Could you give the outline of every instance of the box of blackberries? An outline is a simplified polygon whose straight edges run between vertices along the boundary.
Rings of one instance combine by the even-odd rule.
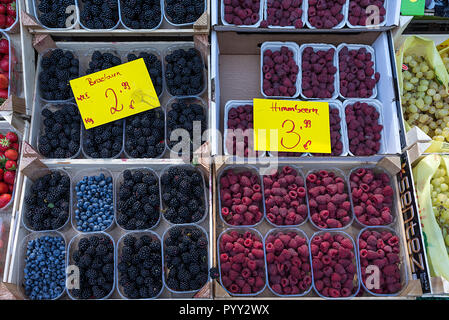
[[[383,167],[379,161],[361,162],[355,159],[350,161],[322,161],[318,163],[299,159],[291,159],[274,164],[265,159],[251,166],[242,162],[237,163],[230,158],[217,165],[215,206],[216,236],[213,240],[219,274],[215,299],[260,298],[353,299],[370,297],[407,298],[409,285],[411,281],[411,271],[401,211],[400,195],[395,172],[389,166]]]
[[[212,39],[212,54],[216,72],[212,77],[212,82],[220,83],[220,90],[215,92],[215,107],[211,108],[217,129],[222,135],[219,140],[215,139],[213,152],[219,155],[223,154],[236,156],[240,158],[252,158],[264,156],[273,156],[293,158],[302,157],[372,157],[382,155],[399,155],[405,142],[405,136],[398,94],[398,86],[395,73],[394,52],[391,35],[385,32],[379,33],[349,34],[345,36],[343,43],[341,36],[333,34],[320,35],[314,34],[251,34],[228,32],[217,32]],[[314,154],[295,152],[259,151],[255,153],[252,135],[254,112],[253,102],[254,98],[269,99],[285,99],[303,101],[320,101],[329,102],[330,111],[331,145],[331,154]]]
[[[60,164],[54,163],[34,172],[33,177],[25,177],[23,187],[23,199],[19,208],[16,240],[8,252],[11,263],[7,277],[9,282],[15,283],[24,299],[38,300],[47,299],[188,299],[195,298],[212,299],[211,290],[205,290],[210,293],[205,295],[202,289],[211,285],[209,273],[212,258],[210,238],[211,230],[210,208],[211,204],[211,178],[204,169],[187,164],[163,164],[152,161],[140,161],[132,163],[102,163]]]
[[[400,7],[400,2],[391,0],[368,0],[364,1],[354,0],[264,0],[253,1],[245,0],[216,0],[212,2],[212,11],[219,13],[212,16],[212,25],[218,30],[227,31],[268,32],[274,33],[281,32],[297,32],[301,33],[313,31],[322,31],[329,32],[336,31],[351,32],[388,30],[399,25]]]
[[[80,30],[85,30],[91,32],[112,32],[116,30],[122,34],[125,30],[130,33],[143,32],[156,32],[160,30],[179,29],[188,29],[193,35],[193,25],[207,10],[207,0],[109,0],[102,1],[93,0],[27,0],[27,13],[35,18],[42,29],[52,32],[67,32],[76,33]]]
[[[51,48],[38,56],[30,142],[43,158],[50,159],[150,159],[169,158],[177,144],[183,138],[171,133],[177,129],[184,129],[189,133],[190,151],[194,152],[194,133],[198,126],[201,133],[198,146],[211,139],[204,137],[209,126],[208,83],[206,67],[208,57],[195,47],[192,42],[155,42],[125,43],[118,47],[110,43],[84,43],[81,50],[78,43],[57,43],[57,48]],[[143,58],[146,64],[161,106],[129,117],[86,130],[82,121],[71,89],[69,85],[70,80],[141,58]]]

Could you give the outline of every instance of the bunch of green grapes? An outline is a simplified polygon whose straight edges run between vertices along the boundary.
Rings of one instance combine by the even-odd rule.
[[[449,177],[447,171],[442,163],[432,178],[430,187],[431,191],[431,195],[434,215],[435,213],[435,218],[441,229],[444,239],[447,250],[449,254]]]
[[[408,66],[408,70],[402,70],[403,80],[403,86],[402,105],[404,117],[406,121],[411,127],[416,126],[418,127],[433,139],[439,141],[449,141],[449,95],[444,86],[439,83],[436,77],[435,73],[423,57],[412,54],[404,57],[404,64]]]

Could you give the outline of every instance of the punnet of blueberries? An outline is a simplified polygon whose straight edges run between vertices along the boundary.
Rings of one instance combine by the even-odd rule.
[[[192,223],[200,221],[206,214],[204,186],[204,182],[202,174],[197,170],[193,168],[180,166],[170,166],[161,177],[161,181],[162,199],[165,210],[165,218],[170,222],[176,224]]]
[[[78,243],[72,243],[69,251],[70,255],[69,264],[73,264],[78,267],[80,276],[79,289],[73,289],[68,292],[77,299],[101,299],[107,296],[112,290],[114,286],[114,244],[111,238],[104,234],[99,233],[91,236],[81,236]]]
[[[46,300],[58,298],[65,290],[65,261],[66,253],[65,242],[63,238],[58,236],[43,236],[36,239],[31,240],[27,242],[23,283],[24,290],[27,297],[32,300]]]
[[[117,266],[119,274],[119,289],[127,298],[134,299],[139,299],[152,298],[158,295],[161,290],[163,285],[162,278],[162,246],[161,242],[154,234],[138,233],[132,233],[125,236],[119,244],[118,255],[119,262]],[[123,246],[120,251],[121,244]]]
[[[142,58],[144,61],[146,66],[152,82],[155,90],[158,96],[160,96],[162,92],[163,85],[162,66],[162,62],[156,54],[148,52],[140,52],[138,55],[131,53],[127,55],[127,59],[129,63],[130,62]]]
[[[68,175],[59,171],[52,171],[37,179],[32,185],[25,198],[26,207],[24,221],[26,226],[34,231],[51,230],[55,230],[61,228],[68,221],[70,201],[70,179]]]
[[[46,100],[50,101],[63,100],[67,100],[73,97],[73,94],[69,84],[70,80],[75,79],[79,77],[79,59],[70,51],[65,51],[59,48],[53,50],[41,58],[41,70],[38,77],[41,97]]]
[[[41,0],[39,1],[35,1],[36,5],[38,2],[37,8],[38,18],[41,23],[45,26],[49,28],[66,28],[72,25],[67,25],[67,21],[72,15],[76,9],[66,11],[69,6],[73,6],[75,8],[75,0]]]
[[[81,116],[80,118],[79,110],[75,105],[69,104],[64,105],[58,105],[53,109],[48,107],[42,110],[43,124],[39,138],[39,152],[44,156],[48,158],[70,158],[74,156],[79,152],[80,148]]]
[[[200,52],[194,48],[190,48],[188,49],[176,49],[165,57],[165,75],[167,88],[169,93],[174,96],[189,96],[198,95],[203,89],[205,84],[204,73],[204,64]]]
[[[116,157],[121,153],[123,142],[123,120],[116,120],[116,121],[104,124],[87,130],[83,129],[82,137],[83,139],[83,151],[88,157],[95,158],[112,158]]]
[[[82,24],[86,27],[90,29],[110,29],[114,28],[117,24],[119,20],[118,9],[118,0],[79,0],[78,4],[80,8],[80,20]]]
[[[117,223],[123,228],[129,230],[139,230],[152,228],[158,222],[160,215],[160,194],[158,177],[151,170],[145,169],[137,169],[135,170],[125,170],[122,175],[124,181],[119,185],[117,208]]]
[[[92,53],[91,60],[89,63],[89,68],[85,71],[86,75],[104,70],[122,64],[121,58],[117,55],[114,53],[109,52],[105,52],[103,53],[97,50]]]
[[[190,153],[192,156],[194,149],[194,143],[196,148],[199,148],[202,142],[202,137],[204,132],[207,128],[207,120],[206,113],[202,105],[198,103],[196,99],[175,99],[171,105],[171,109],[167,113],[167,144],[172,151],[176,144],[184,142],[181,137],[172,140],[171,135],[177,136],[175,130],[180,129],[187,131],[190,139],[189,144]],[[179,153],[186,152],[186,146],[183,146]],[[198,141],[193,141],[195,137]]]
[[[165,282],[168,288],[174,291],[192,291],[201,289],[208,282],[208,241],[205,233],[195,226],[175,226],[168,230],[164,240],[164,252],[165,276]]]
[[[96,176],[84,176],[77,184],[75,188],[76,198],[76,208],[75,212],[76,228],[80,231],[85,232],[102,231],[106,229],[112,224],[114,216],[113,189],[113,181],[111,177],[102,173]]]
[[[135,29],[152,29],[156,28],[159,24],[161,20],[162,15],[161,4],[160,0],[120,0],[120,9],[121,13],[122,21],[128,28]]]
[[[165,115],[162,108],[158,107],[126,118],[125,137],[125,150],[128,155],[133,158],[157,158],[162,156],[165,151]]]
[[[203,13],[205,9],[205,0],[165,0],[165,11],[168,21],[174,24],[185,24],[194,23]]]

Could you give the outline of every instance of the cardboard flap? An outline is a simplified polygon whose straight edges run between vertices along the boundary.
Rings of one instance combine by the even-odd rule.
[[[205,170],[208,176],[210,174],[211,156],[211,149],[209,141],[207,141],[201,145],[194,153],[192,162],[193,164],[201,166]]]
[[[47,34],[47,35],[41,34],[43,35],[35,35],[33,38],[33,46],[37,52],[42,53],[49,49],[57,47],[54,41],[51,36]]]
[[[422,296],[423,294],[422,288],[420,280],[416,279],[411,279],[413,280],[409,280],[408,284],[404,291],[401,294],[401,296],[411,296],[413,297]]]
[[[441,277],[433,277],[431,278],[432,288],[432,293],[435,294],[449,294],[449,283],[445,278]]]
[[[194,295],[194,298],[201,298],[208,299],[212,298],[212,283],[213,282],[209,281]]]
[[[209,30],[208,15],[206,10],[198,19],[194,24],[193,27],[195,33],[204,33],[208,34],[209,32]]]
[[[26,27],[30,27],[37,28],[35,27],[41,28],[41,26],[37,20],[24,11],[21,11],[21,20],[22,24]]]
[[[16,284],[1,282],[0,285],[0,300],[24,300],[24,298],[18,289]]]
[[[221,285],[217,280],[213,280],[214,282],[214,289],[215,287],[214,293],[214,297],[221,298],[229,298],[231,297],[227,292]]]
[[[383,168],[391,174],[391,175],[395,176],[401,169],[401,163],[400,158],[399,158],[395,156],[386,156],[379,161],[377,165]]]
[[[20,162],[20,170],[23,174],[29,178],[34,181],[40,177],[41,177],[43,173],[50,173],[50,171],[46,165],[41,162],[41,157],[35,149],[28,143],[24,141],[22,149],[22,158]]]
[[[12,95],[8,97],[8,98],[0,107],[0,111],[11,111],[16,113],[25,114],[26,114],[26,106],[25,99],[17,97],[18,96]]]

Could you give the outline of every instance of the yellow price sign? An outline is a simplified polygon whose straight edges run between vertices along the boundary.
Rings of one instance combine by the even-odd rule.
[[[322,153],[331,153],[330,125],[329,118],[329,102],[258,99],[254,99],[254,112],[253,116],[254,130],[254,144],[257,151],[301,152]]]
[[[448,47],[449,47],[449,39],[446,40],[437,46],[437,50],[440,51]]]
[[[161,106],[146,66],[144,60],[141,58],[136,60],[69,81],[84,124],[86,129],[88,129]]]

